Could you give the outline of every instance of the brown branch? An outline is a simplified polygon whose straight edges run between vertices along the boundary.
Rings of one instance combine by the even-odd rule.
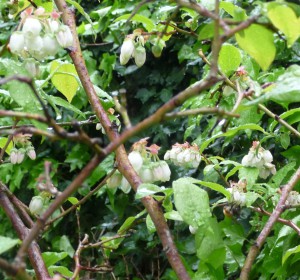
[[[2,183],[0,185],[0,204],[7,216],[10,220],[20,239],[25,240],[28,236],[28,228],[24,224],[20,218],[13,205],[9,199],[5,190]],[[50,276],[43,260],[39,246],[34,240],[25,248],[24,254],[28,253],[29,260],[32,266],[35,271],[37,278],[41,280],[48,280]],[[16,267],[24,269],[23,263],[18,263],[14,264]]]
[[[271,231],[273,226],[276,222],[280,216],[284,209],[285,202],[290,192],[296,184],[300,179],[300,167],[299,167],[287,184],[282,188],[282,192],[279,201],[277,205],[266,224],[263,229],[260,233],[254,245],[252,245],[250,249],[241,272],[240,277],[241,280],[245,280],[249,279],[249,276],[252,266],[264,243]]]
[[[5,272],[8,276],[12,276],[14,278],[12,279],[21,280],[32,280],[32,277],[29,276],[24,269],[21,269],[15,265],[9,263],[5,260],[1,258],[0,259],[0,269]]]
[[[300,229],[293,221],[284,219],[282,218],[278,218],[277,222],[278,222],[290,227],[297,232],[298,236],[300,236]],[[273,214],[261,208],[254,207],[250,207],[250,209],[256,212],[265,215],[270,216]],[[285,209],[287,208],[285,207],[284,207]]]
[[[84,181],[98,165],[103,158],[98,157],[100,156],[95,156],[82,170],[78,175],[63,192],[59,194],[45,212],[41,216],[31,229],[29,233],[24,240],[19,250],[15,259],[15,262],[18,263],[22,262],[24,257],[25,257],[27,248],[30,247],[33,241],[44,227],[46,223],[49,218],[54,212],[57,209],[61,206],[66,199],[70,196],[81,186]]]

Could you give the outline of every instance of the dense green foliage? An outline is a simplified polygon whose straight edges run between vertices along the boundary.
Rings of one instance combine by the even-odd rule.
[[[87,267],[104,267],[100,274],[82,270],[78,279],[178,279],[168,261],[152,220],[144,209],[140,199],[149,195],[159,202],[169,226],[182,261],[192,279],[238,279],[249,249],[262,230],[280,198],[280,188],[289,182],[300,164],[300,108],[300,7],[297,3],[278,1],[220,1],[219,16],[231,29],[255,16],[249,27],[229,36],[222,26],[215,28],[216,21],[190,8],[177,6],[176,1],[145,1],[144,5],[138,6],[140,1],[70,1],[66,2],[75,9],[78,36],[89,74],[103,108],[120,133],[126,131],[126,114],[118,109],[119,102],[125,107],[133,127],[151,115],[180,92],[209,75],[213,58],[212,51],[214,38],[219,31],[224,41],[219,53],[218,62],[220,80],[211,87],[188,98],[173,111],[162,120],[138,132],[124,144],[129,154],[132,144],[148,136],[148,146],[155,143],[161,147],[158,154],[161,161],[174,144],[187,142],[198,147],[202,159],[199,166],[180,166],[170,159],[171,179],[165,182],[144,182],[136,192],[125,193],[119,188],[109,188],[106,183],[82,204],[44,229],[38,241],[51,277],[56,271],[67,277],[72,277],[75,266],[73,256],[81,240],[88,234],[90,243],[103,241],[118,234],[123,236],[111,240],[98,247],[83,250],[80,257],[81,265]],[[7,152],[1,156],[0,179],[18,199],[28,206],[34,196],[42,197],[43,212],[57,196],[56,190],[51,194],[41,191],[50,181],[58,192],[63,192],[96,153],[91,142],[61,136],[57,138],[49,124],[6,113],[10,111],[44,115],[43,108],[27,83],[14,80],[0,84],[0,147]],[[102,130],[93,108],[67,50],[60,48],[55,54],[39,61],[39,73],[34,79],[35,86],[51,117],[70,133],[82,131],[104,148],[111,142]],[[300,275],[299,233],[298,229],[300,193],[290,191],[286,209],[281,216],[288,225],[276,221],[251,270],[250,279],[298,279]],[[4,79],[16,74],[30,77],[33,72],[25,69],[27,58],[9,52],[10,37],[20,24],[20,12],[31,4],[27,1],[0,1],[0,76]],[[105,179],[116,167],[115,154],[111,153],[106,157],[73,195],[50,216],[52,220],[85,197]],[[0,207],[0,257],[11,262],[17,253],[20,240],[7,214]],[[123,42],[128,34],[135,34],[134,43],[146,51],[146,61],[141,67],[137,67],[137,53],[123,66],[119,59]],[[32,1],[49,12],[56,8],[52,1]],[[199,1],[193,2],[212,12],[216,1]],[[20,164],[12,161],[20,150],[27,154]],[[36,159],[32,160],[28,152],[34,146]],[[34,134],[25,140],[15,133]],[[27,266],[29,273],[35,273],[28,261]],[[13,133],[14,137],[8,148],[6,144]],[[244,158],[252,147],[252,157]],[[207,107],[208,112],[194,112]],[[299,191],[299,182],[293,189]],[[0,278],[7,279],[0,271]],[[182,117],[181,112],[190,112]],[[31,214],[34,221],[38,218]]]

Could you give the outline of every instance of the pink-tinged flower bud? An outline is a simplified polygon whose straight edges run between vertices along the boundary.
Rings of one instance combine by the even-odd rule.
[[[69,27],[65,25],[64,25],[60,27],[56,35],[56,38],[61,47],[65,48],[72,47],[73,43],[73,36]]]
[[[59,49],[59,45],[54,35],[48,34],[46,34],[43,38],[43,51],[45,52],[46,56],[55,56]]]
[[[36,153],[33,147],[28,147],[26,151],[28,156],[31,160],[35,160],[36,158]]]
[[[18,159],[18,150],[14,148],[12,150],[11,148],[10,156],[10,160],[12,164],[16,164]]]
[[[139,171],[141,168],[143,164],[143,159],[141,155],[138,151],[131,151],[133,152],[129,153],[128,158],[131,164],[136,171]]]
[[[50,32],[54,34],[58,32],[59,28],[59,22],[55,20],[49,20],[51,19],[47,20],[47,25],[48,23],[47,30],[48,28]]]
[[[123,65],[127,64],[127,63],[132,56],[135,49],[134,43],[132,38],[130,37],[126,37],[121,47],[120,60],[120,64]]]
[[[31,200],[29,205],[29,209],[32,214],[38,215],[42,214],[43,210],[44,200],[41,196],[33,196]]]
[[[27,18],[24,23],[23,26],[22,30],[25,36],[29,38],[35,37],[39,35],[42,29],[42,25],[38,19],[34,18]]]
[[[10,38],[9,47],[12,53],[17,54],[22,54],[20,53],[24,50],[25,44],[25,38],[23,33],[21,32],[13,32]]]
[[[139,67],[143,66],[146,60],[146,51],[144,47],[142,46],[137,46],[139,47],[135,48],[134,53],[135,64]]]
[[[17,153],[17,163],[19,164],[23,162],[25,155],[25,149],[22,148],[18,150]]]
[[[122,174],[120,174],[117,170],[107,182],[107,184],[108,188],[113,189],[114,189],[120,186],[122,178]]]

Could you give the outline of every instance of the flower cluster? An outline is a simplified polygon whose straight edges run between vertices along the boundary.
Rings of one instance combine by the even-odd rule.
[[[289,206],[293,206],[300,205],[300,193],[296,191],[291,191],[289,194],[285,203],[285,205]]]
[[[180,166],[187,168],[197,168],[199,165],[201,161],[201,155],[200,155],[198,146],[196,144],[190,145],[189,143],[185,142],[186,143],[182,144],[177,143],[172,146],[172,149],[167,151],[164,157],[165,160],[169,160],[173,162],[175,165]]]
[[[132,152],[129,153],[128,158],[132,166],[141,178],[143,183],[164,182],[169,181],[171,173],[169,166],[166,162],[158,158],[158,151],[160,147],[154,144],[147,148],[147,140],[148,139],[144,138],[134,144]],[[118,187],[127,194],[131,189],[129,182],[126,179],[120,172],[116,171],[112,177],[108,180],[107,185],[110,188],[114,189]]]
[[[49,56],[55,56],[61,47],[65,48],[73,46],[73,37],[70,28],[62,23],[58,20],[59,16],[58,12],[52,12],[51,14],[47,14],[43,8],[39,8],[33,13],[33,8],[27,8],[21,15],[22,20],[17,32],[13,32],[10,38],[9,47],[12,53],[16,54],[26,59],[32,57],[38,60],[42,60]]]
[[[18,164],[22,163],[24,159],[26,154],[31,160],[35,160],[36,159],[36,155],[35,150],[30,140],[31,135],[27,134],[18,134],[13,137],[14,148],[11,149],[10,154],[10,160],[12,164]]]
[[[245,195],[246,189],[246,183],[244,180],[240,180],[238,183],[231,181],[230,184],[230,188],[226,189],[231,193],[231,196],[228,202],[239,206],[245,206],[246,204],[246,193]]]
[[[43,192],[36,196],[33,196],[31,200],[29,205],[29,209],[32,214],[40,216],[41,215],[42,215],[49,205],[50,201],[50,197],[49,196],[46,192]]]
[[[121,65],[123,65],[127,64],[130,59],[130,58],[134,58],[135,62],[135,64],[139,67],[143,66],[146,60],[146,51],[144,47],[145,42],[145,38],[142,34],[142,32],[140,29],[136,29],[133,34],[127,35],[121,47],[120,60]]]
[[[273,157],[270,151],[266,150],[260,146],[260,145],[259,141],[253,141],[253,144],[249,151],[247,155],[243,157],[242,161],[242,165],[248,167],[256,167],[260,169],[259,176],[264,179],[265,179],[271,174],[276,174],[276,170],[275,165],[271,163],[273,161]]]

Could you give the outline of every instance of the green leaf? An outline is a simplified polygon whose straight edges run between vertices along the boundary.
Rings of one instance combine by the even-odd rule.
[[[136,14],[129,20],[131,21],[135,21],[143,24],[147,31],[150,32],[154,29],[155,29],[155,25],[152,21],[152,20],[142,15],[138,14]],[[122,20],[126,20],[130,18],[131,14],[126,14],[117,18],[114,22],[120,21]]]
[[[219,58],[218,60],[221,71],[224,72],[225,75],[229,76],[235,71],[236,71],[239,66],[241,62],[241,54],[239,50],[240,49],[238,49],[232,45],[228,44],[223,44],[221,49],[220,51]]]
[[[39,7],[43,7],[44,8],[46,12],[51,13],[53,10],[54,6],[53,1],[48,1],[50,0],[46,1],[40,0],[35,0],[35,4]]]
[[[272,181],[277,185],[275,186],[280,186],[283,182],[284,178],[285,179],[289,172],[294,170],[296,166],[296,162],[291,162],[283,166],[280,170],[279,169],[273,177],[272,175]]]
[[[0,137],[0,148],[3,149],[6,144],[8,140],[8,138],[4,137]],[[13,143],[11,140],[5,151],[9,156],[11,150],[13,147]]]
[[[68,197],[68,201],[73,205],[75,205],[80,201],[75,197]],[[77,210],[80,210],[80,206],[81,205],[77,206]]]
[[[59,253],[55,252],[45,252],[41,254],[45,263],[46,267],[48,267],[55,264],[61,260],[67,257],[68,255],[68,253],[64,252]]]
[[[48,270],[51,277],[58,273],[62,275],[63,276],[68,277],[68,278],[73,276],[73,272],[72,272],[65,267],[63,266],[52,266],[48,267]],[[78,277],[75,279],[78,280]]]
[[[82,112],[74,106],[68,102],[61,98],[60,97],[48,95],[46,98],[52,102],[56,105],[63,107],[69,110],[74,112],[79,115],[83,117],[85,117],[84,113]]]
[[[164,187],[160,187],[154,184],[146,183],[144,183],[140,185],[135,196],[135,199],[140,199],[146,196],[150,195],[154,195],[155,193],[162,192],[168,194],[173,190],[169,189],[165,189]]]
[[[275,58],[276,50],[274,42],[273,33],[266,28],[260,25],[256,24],[252,24],[250,27],[235,34],[235,37],[240,47],[248,53],[252,57],[253,57],[263,70],[267,70]]]
[[[243,167],[239,169],[239,180],[246,179],[247,183],[247,187],[251,188],[255,183],[258,177],[259,173],[259,169],[255,167]]]
[[[205,223],[199,227],[197,231],[195,236],[197,252],[197,255],[201,262],[208,263],[214,267],[215,269],[223,265],[225,258],[225,253],[226,253],[224,245],[221,234],[221,230],[219,225],[215,218],[209,218]]]
[[[215,183],[211,182],[207,182],[199,180],[198,182],[199,184],[204,186],[221,193],[228,199],[230,198],[231,194],[230,192],[226,190],[226,187],[225,189],[222,185]]]
[[[249,102],[248,105],[252,105],[269,100],[272,100],[286,107],[291,103],[300,102],[300,85],[299,81],[300,77],[300,65],[291,65],[285,72],[285,73],[279,76],[276,83],[265,89],[266,93],[261,96],[253,101]]]
[[[207,220],[211,215],[209,204],[209,200],[207,192],[202,189],[194,184],[192,182],[189,178],[182,178],[173,182],[174,200],[176,208],[180,215],[187,224],[191,225],[196,228],[197,228]]]
[[[246,19],[247,17],[245,10],[238,6],[237,6],[230,2],[221,1],[220,4],[220,8],[224,10],[236,20],[238,21],[242,21]]]
[[[66,2],[67,2],[75,7],[86,19],[90,24],[92,27],[93,25],[93,23],[89,15],[86,13],[81,5],[75,1],[71,0],[66,0]],[[94,30],[95,29],[92,29],[94,36],[95,40],[96,38],[96,34]]]
[[[266,133],[264,129],[258,125],[254,124],[245,124],[247,125],[242,125],[228,130],[228,131],[224,133],[220,132],[220,133],[215,135],[202,143],[203,144],[199,143],[200,147],[200,153],[202,153],[208,146],[208,145],[216,139],[222,137],[224,137],[233,136],[241,130],[243,131],[248,129],[251,130],[255,130],[260,131],[264,133]]]
[[[183,221],[183,220],[179,213],[178,212],[178,211],[173,210],[171,211],[164,214],[164,215],[166,219],[178,221]]]
[[[78,89],[79,89],[78,76],[74,65],[69,63],[64,63],[64,64],[56,60],[51,63],[50,70],[50,75],[53,75],[52,76],[51,80],[53,84],[67,99],[69,103],[71,102]]]
[[[134,222],[136,219],[136,217],[128,217],[119,229],[118,232],[118,234],[122,234],[128,230]]]
[[[146,218],[146,225],[149,232],[152,233],[156,232],[156,228],[149,214],[148,214]]]
[[[13,239],[8,237],[0,236],[0,254],[1,254],[9,250],[15,246],[22,243],[21,242],[19,239]]]
[[[279,116],[281,120],[282,119],[285,119],[291,116],[291,118],[294,114],[295,115],[297,116],[296,119],[298,119],[298,114],[299,116],[300,114],[300,108],[296,108],[289,110],[283,113]],[[274,120],[269,127],[269,130],[272,132],[278,123],[276,120]],[[288,123],[291,124],[295,123],[294,122],[290,122],[288,119]]]
[[[286,37],[288,47],[291,47],[300,35],[300,18],[298,18],[293,10],[289,7],[280,3],[276,3],[272,2],[268,3],[267,7],[268,11],[267,13],[269,18],[275,27],[279,29]]]
[[[287,250],[283,256],[282,259],[282,266],[288,258],[293,254],[296,254],[300,252],[300,245],[299,245],[295,247]]]
[[[73,259],[74,253],[75,251],[70,242],[69,238],[65,235],[63,235],[55,238],[52,243],[54,251],[55,250],[56,250],[67,253],[71,259],[72,257]]]

